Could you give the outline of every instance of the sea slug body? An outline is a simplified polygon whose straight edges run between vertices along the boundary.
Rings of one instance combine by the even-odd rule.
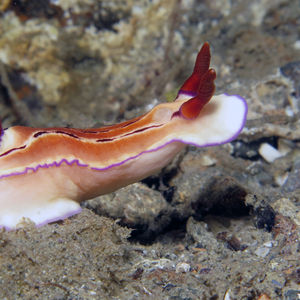
[[[222,95],[214,96],[216,72],[210,68],[210,53],[209,44],[205,43],[198,54],[193,72],[180,89],[174,102],[159,104],[147,113],[134,119],[118,124],[101,128],[82,129],[66,128],[35,128],[19,126],[3,129],[0,123],[0,227],[11,229],[18,227],[23,218],[29,218],[38,225],[42,225],[65,218],[80,212],[80,202],[112,191],[142,179],[156,172],[169,163],[176,154],[184,148],[187,143],[200,147],[214,146],[229,142],[237,137],[245,123],[247,112],[247,105],[244,99],[239,96]]]

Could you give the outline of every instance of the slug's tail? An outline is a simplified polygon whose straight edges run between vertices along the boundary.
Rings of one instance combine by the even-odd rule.
[[[192,75],[187,79],[181,88],[178,94],[190,95],[192,98],[182,104],[179,110],[178,114],[183,117],[187,119],[193,119],[197,117],[204,106],[210,100],[214,93],[215,89],[214,81],[216,78],[216,73],[214,69],[209,69],[211,55],[210,54],[210,45],[206,42],[202,47],[197,56],[197,57]]]

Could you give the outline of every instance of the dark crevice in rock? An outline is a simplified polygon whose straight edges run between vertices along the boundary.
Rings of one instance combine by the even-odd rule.
[[[134,226],[134,230],[132,231],[131,236],[128,240],[133,243],[138,242],[144,245],[149,245],[155,242],[159,237],[165,235],[171,235],[173,240],[182,240],[185,238],[187,217],[180,216],[175,212],[168,218],[169,222],[166,224],[161,226],[160,228],[152,229],[146,224],[139,224]]]
[[[176,187],[172,186],[169,185],[169,183],[178,173],[178,168],[173,168],[168,171],[169,172],[162,173],[156,176],[155,175],[151,176],[148,177],[142,180],[141,182],[146,185],[150,188],[159,191],[169,204],[170,202],[171,204],[173,197],[175,190],[176,192]]]
[[[59,18],[63,16],[63,12],[61,8],[57,6],[52,4],[49,0],[14,0],[11,4],[10,8],[17,14],[22,21],[26,21],[27,19],[34,18],[45,18],[50,19],[54,17],[59,17]]]
[[[197,201],[187,205],[183,210],[179,211],[177,207],[170,207],[169,211],[165,211],[156,217],[153,224],[136,224],[133,226],[134,230],[130,240],[144,244],[151,244],[159,237],[180,229],[185,232],[186,220],[192,215],[197,221],[203,221],[204,217],[209,215],[234,218],[248,216],[250,216],[251,206],[246,204],[245,199],[248,192],[231,177],[218,176],[220,177],[212,177],[205,189],[206,192],[201,193]],[[146,182],[151,188],[156,187],[157,190],[161,192],[161,178],[153,176],[146,179]],[[163,193],[167,194],[166,189]]]
[[[18,69],[10,69],[8,73],[9,81],[11,85],[11,86],[19,100],[26,104],[26,105],[31,112],[35,112],[37,113],[41,111],[43,107],[42,106],[38,100],[37,88],[30,84],[24,79],[23,75],[23,71],[22,69],[16,70]],[[12,102],[11,105],[13,106]]]
[[[10,106],[9,94],[7,88],[3,85],[1,83],[1,75],[0,78],[0,99],[3,99],[3,101],[6,106]]]
[[[274,136],[270,137],[269,137],[258,139],[254,141],[248,143],[238,140],[231,142],[234,148],[232,156],[237,157],[253,161],[258,161],[261,157],[258,151],[261,144],[263,143],[267,143],[271,145],[277,149],[278,137]]]
[[[150,188],[155,190],[159,190],[160,184],[161,184],[161,180],[159,176],[150,176],[144,179],[140,181],[142,182],[142,183],[146,185]]]
[[[255,224],[258,229],[265,229],[269,232],[271,231],[274,226],[275,222],[275,217],[276,215],[274,210],[268,205],[266,206],[262,206],[255,209],[253,213],[254,215],[255,220]]]
[[[194,217],[198,220],[209,214],[214,215],[220,216],[235,217],[248,216],[250,211],[250,207],[246,205],[245,198],[248,192],[243,187],[236,183],[234,179],[230,177],[219,177],[215,178],[212,178],[205,189],[205,192],[199,196],[199,200],[191,204],[193,209],[194,209],[195,213]]]

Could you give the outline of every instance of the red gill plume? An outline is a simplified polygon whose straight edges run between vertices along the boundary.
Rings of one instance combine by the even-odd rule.
[[[197,56],[194,69],[192,75],[188,78],[180,89],[179,93],[183,93],[190,94],[194,97],[182,104],[179,110],[179,115],[187,119],[193,119],[197,117],[204,106],[210,100],[214,93],[215,89],[214,81],[216,78],[216,73],[214,69],[209,69],[210,61],[210,45],[206,42],[202,47]]]

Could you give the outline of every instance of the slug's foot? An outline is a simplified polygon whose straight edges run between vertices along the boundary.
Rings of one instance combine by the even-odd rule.
[[[38,226],[41,226],[53,222],[64,219],[76,214],[80,213],[82,209],[78,203],[70,199],[62,198],[57,199],[53,199],[46,201],[40,201],[40,203],[29,203],[25,206],[21,206],[12,208],[8,211],[0,211],[0,226],[10,230],[22,227],[22,222],[24,219],[29,219],[33,222]]]

